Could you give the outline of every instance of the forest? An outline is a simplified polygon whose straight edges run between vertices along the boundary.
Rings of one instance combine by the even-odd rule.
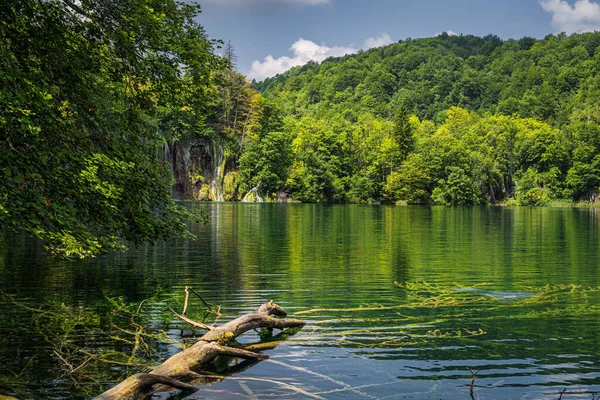
[[[202,129],[206,114],[216,96],[216,74],[226,62],[214,53],[219,43],[210,39],[194,19],[200,11],[200,6],[169,1],[133,0],[72,2],[68,0],[7,0],[0,3],[0,204],[2,227],[42,239],[50,251],[65,257],[84,257],[125,248],[123,240],[133,244],[189,236],[185,219],[201,220],[203,216],[194,216],[171,199],[171,173],[158,152],[165,142]]]
[[[595,201],[600,181],[598,152],[600,143],[600,32],[570,35],[550,35],[543,39],[503,40],[493,34],[485,37],[440,35],[434,38],[412,39],[353,55],[295,68],[279,76],[254,84],[255,88],[283,114],[282,135],[286,135],[290,157],[288,167],[275,171],[256,165],[254,171],[281,172],[279,180],[263,184],[265,191],[287,190],[295,200],[314,202],[404,202],[410,204],[450,204],[455,205],[501,203],[527,205],[543,205],[557,199]],[[268,158],[268,151],[255,150],[258,145],[246,146],[256,160]],[[255,138],[260,144],[271,138]]]
[[[122,239],[134,244],[188,236],[185,220],[204,220],[173,201],[173,179],[179,163],[174,148],[210,147],[211,168],[184,167],[182,199],[238,201],[260,200],[290,202],[474,205],[479,204],[545,205],[554,202],[595,202],[600,184],[600,33],[550,35],[542,39],[504,40],[491,34],[485,37],[440,35],[430,38],[402,40],[394,44],[298,67],[261,82],[249,82],[236,68],[234,45],[210,38],[197,21],[201,6],[170,1],[128,0],[91,2],[12,0],[0,4],[0,97],[4,106],[0,111],[0,213],[5,227],[41,238],[54,253],[76,257],[123,249]]]

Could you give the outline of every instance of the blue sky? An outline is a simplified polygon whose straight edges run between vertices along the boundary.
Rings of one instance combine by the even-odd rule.
[[[226,41],[231,40],[238,58],[238,70],[252,78],[260,80],[310,60],[321,61],[329,56],[335,56],[355,52],[361,49],[383,45],[409,37],[416,38],[433,36],[444,31],[459,34],[485,35],[491,33],[506,39],[528,36],[542,38],[548,34],[564,31],[568,33],[600,30],[600,0],[200,0],[203,11],[199,19],[210,37]]]

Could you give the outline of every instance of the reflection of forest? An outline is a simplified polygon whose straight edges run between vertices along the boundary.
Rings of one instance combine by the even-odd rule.
[[[211,228],[224,256],[223,263],[237,264],[243,271],[250,272],[242,284],[256,284],[252,274],[285,273],[290,287],[282,290],[307,289],[306,280],[310,280],[310,289],[325,289],[339,283],[351,287],[395,281],[488,282],[504,288],[514,285],[537,284],[542,276],[545,283],[584,282],[593,284],[598,283],[598,272],[592,267],[598,264],[597,210],[593,209],[511,208],[378,207],[366,206],[276,205],[238,206],[231,204],[210,206],[219,210],[218,224]]]
[[[106,294],[124,296],[132,302],[153,295],[156,290],[176,291],[182,285],[195,285],[222,303],[238,295],[278,291],[297,306],[309,305],[296,302],[310,299],[328,304],[333,293],[341,295],[337,301],[359,303],[365,299],[350,300],[348,294],[368,293],[376,299],[379,292],[389,292],[393,281],[459,282],[463,284],[489,282],[500,288],[522,285],[573,283],[598,285],[598,213],[597,209],[396,207],[367,206],[283,205],[278,204],[190,203],[191,207],[207,209],[211,219],[209,226],[193,225],[192,230],[198,234],[199,240],[139,247],[124,254],[74,262],[43,258],[41,244],[18,235],[6,235],[0,255],[2,288],[18,292],[31,292],[34,296],[60,298],[70,302],[86,302]],[[255,299],[245,298],[248,307]],[[330,296],[314,296],[323,291]]]
[[[110,295],[133,303],[157,295],[173,306],[182,304],[183,286],[193,286],[212,304],[222,304],[224,315],[235,317],[272,298],[292,312],[318,309],[300,316],[310,324],[278,351],[316,351],[323,366],[337,371],[344,378],[357,361],[367,370],[398,368],[403,380],[428,381],[438,376],[463,381],[466,367],[483,367],[489,376],[478,378],[491,386],[504,379],[508,385],[539,384],[571,374],[585,374],[575,382],[595,384],[600,306],[599,292],[591,289],[599,286],[598,214],[596,209],[520,208],[481,207],[473,208],[287,204],[189,203],[189,207],[207,209],[211,219],[209,225],[191,225],[199,240],[139,247],[121,255],[71,262],[42,257],[41,244],[19,235],[5,235],[0,256],[0,289],[36,306],[47,301],[87,307],[99,305]],[[12,324],[0,326],[0,334],[13,340],[0,347],[1,358],[12,357],[10,370],[22,370],[22,362],[39,352],[39,347],[18,332],[32,321],[27,315],[5,307],[0,316]],[[419,283],[417,296],[392,284]],[[21,358],[11,356],[18,347]],[[338,357],[351,359],[352,367]],[[49,367],[40,364],[40,375]],[[456,286],[472,289],[457,292]],[[177,329],[171,334],[178,335],[184,332]],[[104,345],[90,340],[89,345]]]

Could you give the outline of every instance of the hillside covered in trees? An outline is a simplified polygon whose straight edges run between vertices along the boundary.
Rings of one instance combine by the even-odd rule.
[[[269,130],[245,137],[239,167],[249,186],[257,186],[266,196],[285,191],[295,200],[311,202],[391,202],[455,204],[483,204],[509,201],[518,204],[544,204],[552,199],[593,200],[600,185],[600,32],[571,35],[550,35],[542,40],[528,38],[504,41],[493,35],[484,37],[440,35],[434,38],[412,39],[357,54],[296,67],[283,74],[253,85],[279,113]]]

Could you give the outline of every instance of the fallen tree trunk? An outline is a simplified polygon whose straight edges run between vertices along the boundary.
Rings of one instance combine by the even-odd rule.
[[[195,372],[207,366],[218,356],[228,356],[250,360],[263,360],[269,357],[263,354],[227,346],[230,341],[249,330],[265,328],[270,329],[282,329],[300,327],[306,324],[301,320],[273,317],[285,317],[288,313],[281,307],[271,301],[259,307],[255,312],[244,315],[220,326],[211,329],[205,334],[193,345],[187,349],[174,355],[147,374],[139,374],[131,376],[116,386],[97,397],[96,400],[108,400],[125,399],[132,400],[143,399],[156,392],[173,388],[189,391],[198,390],[188,383],[200,378],[207,378]]]

